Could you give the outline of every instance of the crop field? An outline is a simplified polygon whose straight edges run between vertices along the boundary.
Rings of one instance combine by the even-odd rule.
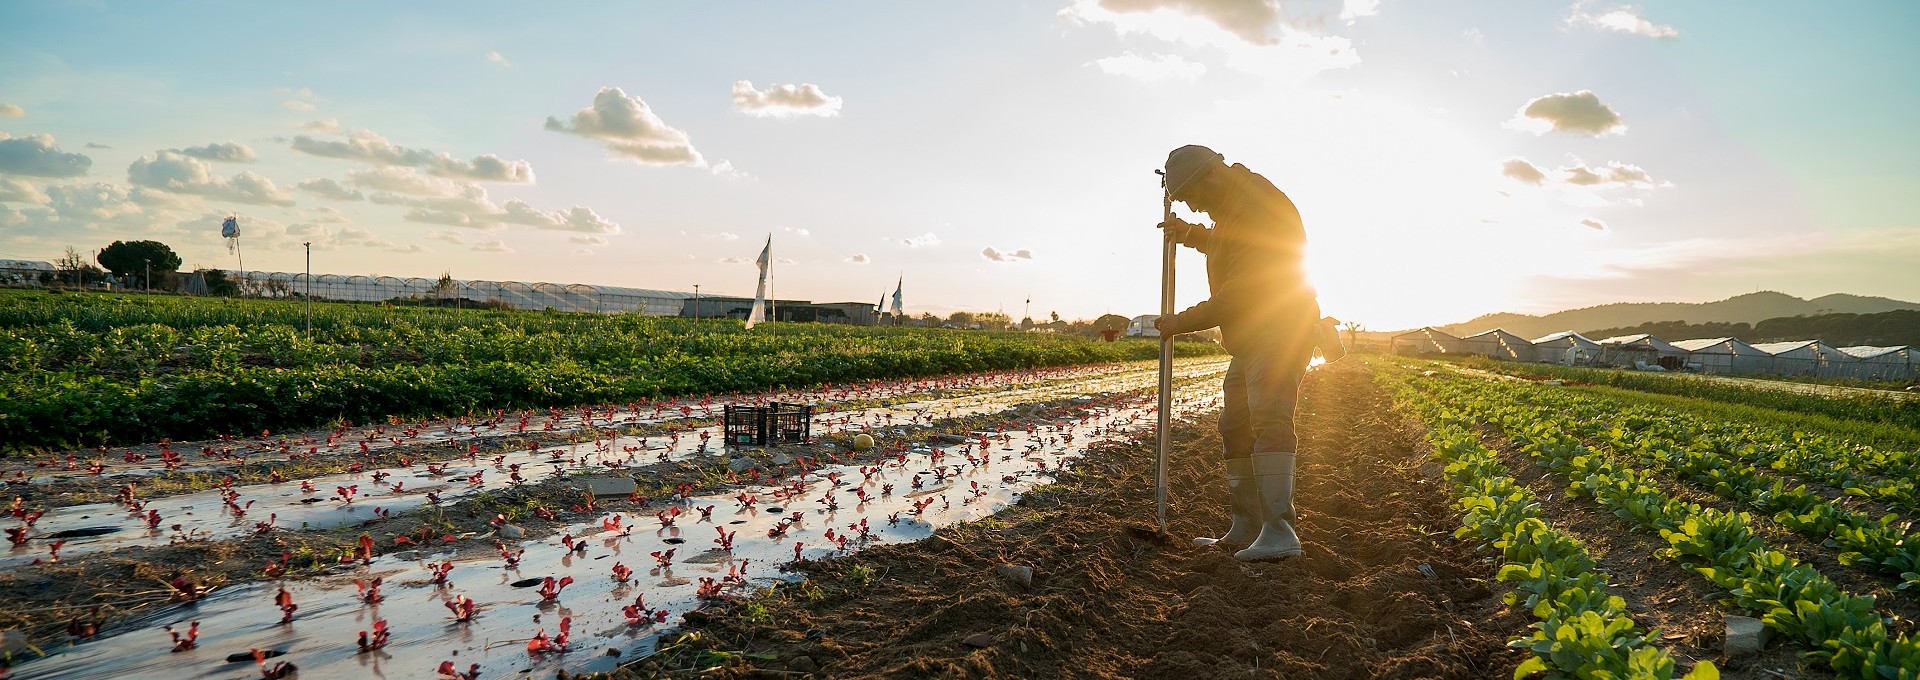
[[[1299,559],[1251,564],[1186,542],[1226,524],[1216,428],[1225,358],[1196,348],[1176,363],[1169,538],[1151,535],[1155,420],[1153,345],[1000,334],[782,325],[778,338],[719,322],[346,306],[317,307],[310,341],[296,305],[56,296],[2,297],[9,426],[66,422],[51,401],[64,383],[95,400],[123,399],[87,427],[12,430],[41,437],[0,465],[8,484],[11,550],[0,555],[0,629],[8,630],[10,678],[257,677],[549,677],[585,673],[616,677],[1406,677],[1915,678],[1920,666],[1913,622],[1920,614],[1920,426],[1870,404],[1813,394],[1726,390],[1684,393],[1502,374],[1449,363],[1362,356],[1309,370],[1300,403]],[[284,411],[226,416],[218,398],[190,419],[145,421],[129,405],[188,383],[240,377],[316,387],[234,392],[282,399]],[[726,404],[813,403],[812,442],[727,448],[715,420]],[[519,365],[526,377],[565,364],[579,379],[543,393],[512,392],[441,376]],[[1759,650],[1729,651],[1728,616],[1752,617],[1767,633]],[[395,384],[364,380],[383,371],[426,370]]]
[[[309,336],[302,304],[284,301],[64,294],[0,289],[0,448],[17,452],[128,444],[442,415],[483,414],[496,410],[639,402],[686,395],[731,393],[875,380],[1156,358],[1158,344],[1142,341],[1103,343],[1067,335],[973,332],[788,323],[749,334],[736,322],[633,316],[315,304]],[[1212,345],[1181,343],[1181,354],[1213,353]]]

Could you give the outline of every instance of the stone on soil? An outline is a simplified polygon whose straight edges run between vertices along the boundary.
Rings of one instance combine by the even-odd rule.
[[[978,649],[983,649],[992,646],[993,640],[991,636],[982,632],[966,638],[963,642],[966,646],[972,647]]]
[[[1001,564],[996,567],[996,572],[1002,577],[1023,587],[1031,587],[1033,579],[1033,571],[1032,567],[1007,564]]]
[[[744,472],[753,468],[755,464],[752,459],[743,456],[732,459],[728,464],[728,468],[734,472]]]
[[[1767,629],[1761,620],[1743,616],[1727,615],[1725,619],[1726,632],[1724,646],[1725,654],[1730,658],[1737,658],[1757,654],[1764,649],[1768,638]]]
[[[626,476],[601,476],[581,478],[578,486],[595,496],[628,496],[634,494],[637,490],[637,484],[634,478]]]
[[[500,537],[508,539],[515,540],[523,538],[525,533],[523,528],[510,524],[502,524],[496,532]]]

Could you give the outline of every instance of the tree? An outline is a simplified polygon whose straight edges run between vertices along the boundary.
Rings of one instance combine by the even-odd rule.
[[[1057,311],[1051,311],[1050,316],[1051,322],[1057,324],[1061,322],[1061,318]]]
[[[76,286],[99,281],[103,274],[102,270],[90,263],[72,246],[68,246],[63,256],[56,260],[55,265],[56,271],[60,279]]]
[[[973,322],[985,329],[994,330],[1005,330],[1012,324],[1011,319],[1007,314],[999,312],[982,312],[974,315]]]
[[[123,278],[131,276],[147,276],[149,272],[158,273],[174,272],[181,266],[182,260],[169,246],[157,241],[143,240],[139,241],[115,241],[99,252],[97,260],[107,270]]]
[[[202,269],[195,272],[201,275],[206,285],[208,294],[215,296],[230,296],[239,291],[235,282],[229,279],[224,270],[216,269]]]
[[[974,314],[963,311],[956,311],[947,318],[946,323],[950,326],[963,329],[970,328],[974,322]]]
[[[1095,330],[1103,331],[1109,329],[1124,332],[1127,330],[1131,322],[1127,317],[1111,314],[1104,314],[1096,319],[1093,324]]]

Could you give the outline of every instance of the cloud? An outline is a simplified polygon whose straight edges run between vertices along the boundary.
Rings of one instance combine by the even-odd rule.
[[[940,244],[940,239],[934,234],[929,232],[918,236],[902,239],[900,239],[900,243],[911,248],[916,248],[924,246],[934,246]]]
[[[804,237],[810,236],[811,233],[809,229],[801,228],[784,227],[781,229],[785,232],[793,234],[797,236]]]
[[[1379,12],[1380,0],[1343,0],[1339,19],[1350,22],[1359,18],[1377,16]]]
[[[24,181],[0,176],[0,203],[8,202],[42,204],[51,202],[48,196]]]
[[[1226,53],[1226,65],[1237,70],[1282,79],[1300,79],[1331,69],[1350,67],[1360,62],[1350,40],[1321,32],[1334,19],[1348,22],[1372,9],[1369,2],[1338,3],[1327,0],[1282,3],[1278,0],[1076,0],[1058,13],[1062,19],[1087,24],[1108,24],[1119,34],[1145,34],[1167,41],[1218,49]]]
[[[26,115],[25,110],[18,105],[10,103],[0,103],[0,117],[21,118]]]
[[[608,244],[608,240],[602,236],[585,235],[569,236],[569,241],[579,244],[598,246],[603,246]]]
[[[1506,159],[1502,165],[1502,174],[1507,177],[1528,184],[1538,186],[1544,183],[1546,176],[1539,168],[1528,161],[1520,158],[1515,157]]]
[[[838,115],[843,104],[843,98],[827,95],[816,84],[782,85],[772,85],[765,91],[757,90],[748,80],[739,80],[733,84],[731,93],[735,109],[756,117],[788,117],[800,115],[831,117]]]
[[[471,183],[424,175],[410,167],[380,167],[353,171],[345,175],[345,184],[373,191],[418,196],[452,197],[471,194],[480,190],[478,186]],[[383,200],[376,195],[374,201],[392,204],[404,202],[399,200]]]
[[[1027,249],[1022,249],[1011,251],[1001,251],[991,247],[985,247],[981,252],[982,257],[990,261],[999,262],[1009,262],[1019,260],[1033,260],[1033,253]]]
[[[508,253],[514,252],[511,248],[507,247],[502,240],[491,240],[477,243],[472,246],[471,250],[485,252]]]
[[[487,61],[494,64],[505,67],[511,67],[511,63],[502,55],[497,51],[488,51],[485,56]]]
[[[302,125],[300,129],[304,131],[325,134],[337,133],[341,131],[341,126],[337,120],[329,118],[310,122]]]
[[[1105,73],[1129,77],[1148,82],[1170,79],[1194,80],[1205,73],[1206,68],[1204,64],[1187,60],[1179,55],[1167,54],[1152,54],[1146,57],[1131,51],[1123,55],[1098,59],[1088,64],[1097,66]]]
[[[735,256],[729,256],[718,259],[717,262],[723,264],[741,264],[749,262],[746,258]]]
[[[86,175],[93,161],[87,155],[59,151],[52,135],[39,134],[16,138],[0,131],[0,173],[44,177],[74,177]]]
[[[236,142],[221,142],[177,150],[182,154],[205,160],[228,162],[254,162],[257,158],[254,150],[244,144]]]
[[[618,87],[602,87],[595,96],[592,105],[577,112],[567,121],[548,116],[544,127],[548,130],[599,140],[614,155],[650,165],[689,165],[697,167],[705,165],[704,159],[693,147],[686,133],[666,124],[640,98],[628,96]]]
[[[1607,225],[1602,221],[1596,218],[1588,217],[1580,220],[1580,225],[1596,230],[1603,231],[1607,230]]]
[[[318,178],[300,182],[294,186],[299,189],[323,198],[342,201],[355,201],[364,200],[365,196],[361,191],[343,185],[330,178]]]
[[[169,150],[161,150],[152,158],[143,157],[135,160],[128,168],[128,179],[133,184],[169,192],[202,196],[217,200],[260,205],[290,206],[294,203],[291,196],[281,191],[270,179],[249,171],[240,173],[224,180],[214,174],[211,166],[202,160]]]
[[[1514,118],[1507,123],[1508,127],[1543,134],[1549,131],[1571,132],[1595,136],[1611,133],[1624,133],[1626,128],[1620,116],[1609,106],[1604,103],[1590,89],[1575,92],[1550,94],[1531,100],[1521,107]]]
[[[510,199],[504,206],[504,211],[496,218],[502,222],[531,226],[541,229],[605,234],[618,233],[620,229],[618,225],[607,220],[589,208],[582,206],[575,206],[569,209],[549,212],[538,210],[517,199]]]
[[[112,147],[108,145],[91,142],[89,142],[84,145],[85,148],[92,149],[111,149]]]
[[[273,92],[290,96],[280,104],[285,109],[296,111],[312,111],[316,109],[316,104],[324,100],[317,97],[311,89],[307,88],[292,89],[288,88],[276,88]]]
[[[727,179],[753,179],[752,175],[736,169],[730,161],[726,160],[722,160],[710,166],[709,170],[713,175]]]
[[[740,237],[736,234],[731,232],[719,232],[706,235],[709,238],[728,241],[739,240]]]
[[[867,255],[863,253],[856,253],[844,258],[846,262],[858,264],[867,264],[871,262],[871,258]]]
[[[465,161],[457,159],[446,153],[398,146],[377,134],[362,130],[343,140],[324,140],[304,135],[293,137],[291,149],[316,156],[358,161],[383,166],[417,167],[437,176],[468,180],[513,183],[533,183],[535,178],[530,166],[525,160],[507,161],[493,154],[484,154]]]
[[[1675,39],[1681,32],[1673,26],[1653,23],[1643,16],[1640,9],[1633,5],[1623,5],[1609,8],[1596,12],[1588,12],[1586,8],[1592,4],[1589,0],[1580,0],[1570,7],[1566,21],[1570,25],[1579,25],[1661,39]]]
[[[772,260],[776,264],[784,264],[789,265],[798,263],[797,261],[789,258],[777,257]]]
[[[1654,185],[1654,181],[1646,171],[1637,166],[1615,162],[1610,162],[1600,167],[1589,167],[1579,164],[1558,168],[1565,176],[1564,183],[1576,186],[1604,188],[1611,185],[1631,187],[1648,187]]]

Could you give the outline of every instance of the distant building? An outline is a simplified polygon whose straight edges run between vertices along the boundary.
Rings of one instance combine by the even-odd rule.
[[[1460,338],[1431,327],[1424,327],[1419,329],[1408,331],[1390,337],[1390,349],[1392,353],[1404,355],[1442,354],[1460,354],[1465,352],[1465,345]]]
[[[872,325],[876,319],[876,304],[860,302],[814,303],[803,300],[771,300],[767,312],[768,318],[780,322],[815,322]],[[730,318],[744,320],[750,315],[754,298],[719,296],[702,296],[697,299],[687,298],[678,316],[685,318]]]
[[[1502,329],[1497,328],[1459,339],[1464,353],[1511,361],[1532,361],[1538,355],[1531,342],[1522,337]]]
[[[0,285],[38,285],[41,274],[52,274],[57,270],[52,263],[41,261],[0,259]]]
[[[1536,361],[1572,365],[1592,363],[1598,356],[1601,349],[1599,344],[1574,331],[1562,331],[1530,341],[1536,349]]]

